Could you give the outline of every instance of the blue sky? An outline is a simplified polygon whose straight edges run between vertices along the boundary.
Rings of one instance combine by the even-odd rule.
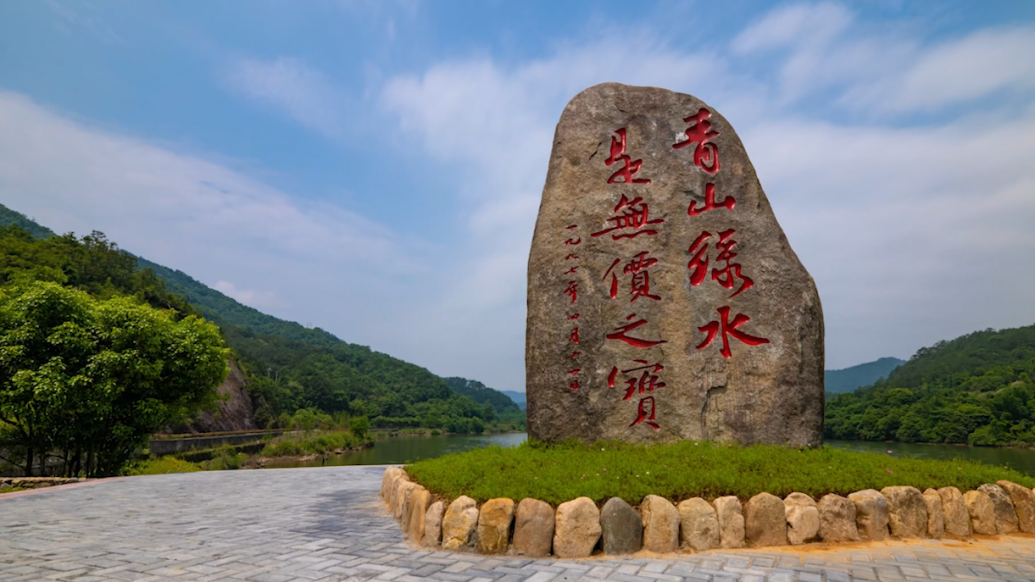
[[[268,313],[314,326],[448,375],[462,375],[500,389],[523,390],[524,295],[527,257],[554,126],[566,101],[587,86],[606,81],[659,86],[696,95],[727,117],[738,131],[790,241],[818,284],[826,319],[828,368],[841,368],[888,355],[907,357],[922,346],[978,329],[1035,323],[1035,64],[1035,2],[456,2],[93,2],[8,2],[0,4],[0,201],[61,232],[100,230],[132,252],[177,269]]]

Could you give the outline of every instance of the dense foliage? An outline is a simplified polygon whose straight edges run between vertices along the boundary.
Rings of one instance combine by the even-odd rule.
[[[677,501],[698,495],[710,499],[731,494],[745,500],[763,491],[783,497],[792,492],[803,492],[817,499],[828,493],[845,494],[869,488],[878,489],[893,485],[910,485],[923,490],[930,487],[956,486],[964,491],[1002,478],[1032,487],[1035,479],[1013,470],[962,460],[945,461],[926,459],[894,458],[884,454],[852,452],[834,448],[804,449],[759,445],[743,447],[706,442],[683,441],[649,446],[610,442],[592,444],[570,443],[562,445],[525,444],[514,448],[489,447],[423,461],[405,467],[409,474],[432,492],[452,499],[465,494],[479,501],[502,497],[518,500],[529,497],[556,504],[585,495],[600,503],[616,496],[635,504],[651,493]]]
[[[116,475],[138,447],[160,428],[214,402],[217,387],[225,377],[227,352],[215,326],[192,315],[177,321],[171,310],[157,310],[129,296],[103,300],[53,282],[35,281],[12,284],[0,289],[0,444],[8,456],[4,460],[32,475],[36,461],[45,470],[48,455],[57,453],[66,475]]]
[[[906,362],[889,356],[878,360],[839,370],[826,370],[824,374],[824,386],[827,393],[837,394],[851,392],[860,387],[868,386],[888,376],[890,372]]]
[[[374,427],[423,427],[458,432],[481,432],[489,428],[510,429],[523,427],[524,415],[509,411],[501,416],[489,403],[478,403],[453,391],[442,379],[424,369],[358,345],[346,343],[326,331],[281,320],[241,304],[182,273],[126,253],[96,232],[79,240],[71,235],[59,236],[19,214],[0,206],[0,223],[13,225],[0,230],[0,285],[16,280],[47,280],[85,290],[100,298],[128,294],[157,307],[171,308],[181,317],[197,313],[219,325],[226,342],[238,356],[248,377],[248,386],[256,406],[256,420],[263,425],[277,425],[300,409],[314,408],[330,414],[367,416]],[[32,226],[39,239],[13,224]]]
[[[245,328],[223,326],[227,340],[251,370],[255,371],[249,389],[261,401],[256,420],[274,419],[286,412],[311,407],[330,413],[344,412],[354,416],[367,416],[375,427],[413,427],[442,428],[452,432],[481,432],[498,417],[490,404],[479,405],[469,398],[454,393],[442,379],[424,369],[361,346],[340,342],[330,347],[318,346],[273,335],[255,333]]]
[[[522,430],[526,430],[526,418],[524,410],[513,399],[503,392],[492,389],[480,382],[459,377],[449,377],[444,379],[447,385],[458,394],[465,396],[480,404],[492,406],[499,418],[503,421],[509,422],[513,427]]]
[[[868,440],[895,440],[908,442],[967,443],[974,445],[1035,445],[1035,325],[1022,328],[976,332],[920,350],[905,364],[891,372],[887,379],[850,394],[842,394],[827,400],[825,419],[825,435],[829,438]]]

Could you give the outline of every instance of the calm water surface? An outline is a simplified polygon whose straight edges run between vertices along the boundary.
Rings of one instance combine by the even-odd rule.
[[[1035,476],[1035,450],[964,446],[937,444],[921,444],[826,440],[825,443],[831,446],[855,451],[884,453],[891,456],[950,460],[958,457],[998,466],[1006,466],[1030,476]]]
[[[302,462],[285,460],[272,462],[266,466],[272,468],[317,466],[326,465],[364,465],[401,464],[493,445],[504,447],[516,446],[528,439],[525,433],[470,435],[411,436],[378,439],[374,448],[341,455],[330,455],[325,458]],[[999,466],[1006,466],[1035,477],[1035,450],[994,448],[963,446],[828,440],[824,442],[833,447],[865,452],[875,452],[900,457],[927,458],[949,460],[959,457]]]

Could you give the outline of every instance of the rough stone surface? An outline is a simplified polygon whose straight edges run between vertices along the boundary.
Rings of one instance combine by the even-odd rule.
[[[404,530],[407,524],[408,517],[406,501],[411,491],[420,486],[410,481],[404,477],[396,480],[392,506],[393,516],[403,524]]]
[[[892,535],[901,539],[918,538],[927,538],[928,520],[926,505],[922,494],[916,487],[906,486],[893,486],[883,488],[880,493],[888,500],[889,518],[889,524]]]
[[[856,523],[856,506],[852,501],[844,497],[833,494],[829,494],[821,498],[817,504],[820,520],[819,536],[824,542],[842,542],[859,541],[859,536]]]
[[[418,492],[426,489],[418,484],[412,482],[408,487],[404,488],[400,494],[399,504],[400,522],[404,532],[409,532],[411,523],[411,519],[414,515],[412,503],[419,497]]]
[[[716,498],[713,503],[716,511],[720,535],[720,547],[729,549],[745,547],[745,523],[742,511],[742,506],[738,498],[734,496]]]
[[[640,507],[642,514],[643,538],[643,548],[652,552],[667,553],[676,551],[679,545],[679,537],[680,515],[675,506],[665,498],[654,495],[648,495],[642,501]]]
[[[988,495],[979,491],[967,491],[963,496],[963,500],[966,505],[970,517],[971,527],[974,533],[985,535],[993,535],[997,533],[996,526],[996,520],[994,503]]]
[[[720,547],[720,530],[715,508],[704,499],[697,497],[681,501],[676,507],[680,515],[680,539],[682,548],[697,551],[704,551]]]
[[[957,538],[966,538],[971,536],[972,531],[970,520],[969,511],[961,493],[956,487],[944,487],[937,490],[942,500],[943,513],[946,533]]]
[[[923,492],[923,496],[926,506],[928,518],[928,536],[935,539],[939,539],[945,537],[945,525],[943,507],[941,497],[937,490],[930,488]]]
[[[881,541],[888,538],[889,512],[887,499],[878,491],[871,489],[850,493],[847,498],[856,505],[856,526],[861,540]]]
[[[995,484],[984,484],[978,487],[978,491],[987,494],[992,501],[995,509],[996,519],[996,529],[998,534],[1009,534],[1019,531],[1018,516],[1011,497],[1003,488]]]
[[[474,545],[479,512],[474,499],[466,496],[461,496],[449,504],[443,519],[442,534],[442,548],[448,550],[456,550]]]
[[[783,500],[787,524],[787,537],[790,545],[799,545],[811,541],[817,537],[819,532],[819,514],[816,502],[806,494],[796,492],[789,495]]]
[[[379,496],[387,502],[390,500],[391,489],[395,478],[404,471],[399,467],[388,467],[383,474]]]
[[[632,554],[639,551],[643,546],[643,527],[641,517],[632,507],[621,498],[613,497],[604,504],[600,516],[600,523],[602,531],[602,543],[604,553],[610,555]]]
[[[593,501],[587,497],[581,497],[561,504],[557,508],[555,519],[555,529],[553,543],[553,553],[560,558],[576,558],[589,557],[601,536],[600,513]]]
[[[788,545],[786,510],[784,502],[778,497],[769,493],[762,492],[749,499],[743,509],[745,524],[745,539],[748,547],[763,547]]]
[[[1028,533],[1035,533],[1035,496],[1031,490],[1027,488],[1012,482],[1001,480],[996,483],[1004,489],[1011,499],[1018,517],[1018,526],[1020,531]]]
[[[548,503],[527,497],[519,503],[516,511],[513,547],[516,554],[537,557],[541,557],[551,555],[555,524],[554,510]]]
[[[501,554],[506,552],[509,547],[511,526],[514,516],[515,504],[513,500],[505,498],[487,500],[481,507],[479,513],[477,533],[477,547],[480,554]]]
[[[816,445],[822,442],[824,337],[822,310],[814,282],[792,250],[761,187],[741,141],[727,120],[695,97],[665,90],[607,83],[586,89],[569,101],[558,124],[529,259],[526,346],[528,436],[545,441],[614,439],[632,442],[662,442],[689,439]],[[687,128],[704,126],[683,120],[707,107],[712,136],[686,141]],[[654,391],[625,401],[625,382],[641,378],[645,369]],[[718,262],[719,233],[728,232],[724,247],[735,241],[733,263]],[[723,313],[738,324],[742,339],[719,332]],[[735,265],[737,270],[716,277],[704,276]],[[702,236],[701,245],[691,257],[687,250]],[[623,183],[622,168],[629,168],[631,183]]]
[[[429,491],[423,487],[418,487],[411,491],[407,501],[407,511],[409,516],[406,530],[410,539],[416,542],[422,542],[425,534],[426,524],[426,517],[431,497]]]
[[[388,494],[386,500],[389,508],[396,519],[399,519],[399,514],[395,513],[398,506],[398,496],[400,484],[405,482],[409,482],[409,479],[406,473],[400,469],[400,471],[393,474],[390,478]]]
[[[436,501],[430,505],[425,515],[425,533],[421,544],[428,547],[436,547],[440,545],[442,536],[442,522],[447,507],[443,501]]]

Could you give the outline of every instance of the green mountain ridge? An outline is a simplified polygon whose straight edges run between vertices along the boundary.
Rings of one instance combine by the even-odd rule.
[[[824,431],[826,437],[851,440],[895,440],[908,442],[963,443],[974,445],[1035,445],[1035,325],[1017,328],[977,331],[921,349],[905,363],[891,371],[886,378],[852,393],[840,394],[827,400]]]
[[[825,392],[833,394],[851,392],[861,387],[871,385],[880,380],[885,378],[894,370],[907,361],[891,357],[885,357],[874,361],[842,369],[825,371]]]
[[[122,251],[98,232],[83,238],[81,242],[72,235],[59,236],[20,213],[0,205],[0,227],[17,226],[23,230],[4,228],[0,236],[5,243],[5,275],[55,278],[76,286],[79,280],[97,280],[90,292],[135,294],[156,306],[175,309],[184,314],[195,312],[217,324],[248,375],[248,389],[254,402],[256,419],[264,424],[273,423],[300,408],[315,407],[327,412],[369,416],[375,426],[423,426],[459,432],[482,431],[488,423],[501,421],[493,405],[482,404],[451,389],[446,381],[425,369],[359,345],[350,344],[325,331],[276,318],[242,304],[183,273]],[[494,399],[504,408],[517,407],[502,394],[475,382],[482,390],[482,399]],[[81,262],[100,274],[91,279],[79,273]],[[524,420],[509,415],[510,429],[522,425]]]

